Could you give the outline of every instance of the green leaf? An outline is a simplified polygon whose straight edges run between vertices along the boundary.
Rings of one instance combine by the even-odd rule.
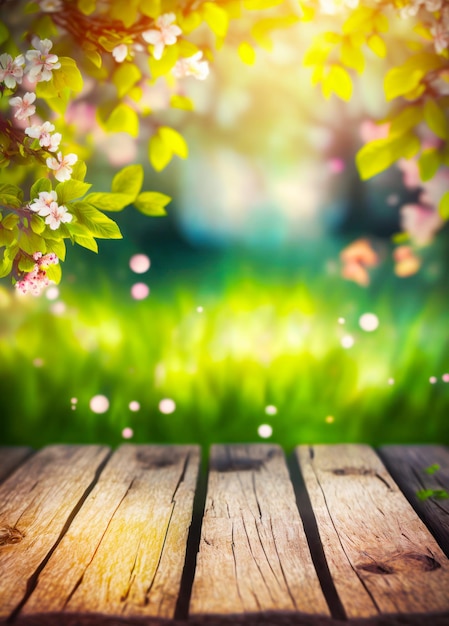
[[[424,472],[430,475],[432,475],[436,473],[440,468],[440,465],[435,463],[428,467],[424,469]]]
[[[0,247],[6,246],[8,247],[15,243],[16,243],[18,234],[18,229],[12,230],[8,230],[4,228],[0,227]]]
[[[36,181],[32,184],[30,191],[30,200],[32,201],[38,198],[40,192],[49,192],[52,190],[52,186],[51,181],[47,178],[41,178]]]
[[[13,264],[13,259],[10,259],[8,256],[4,255],[2,260],[0,263],[0,278],[2,278],[10,274]]]
[[[170,197],[164,194],[156,192],[144,192],[139,195],[134,204],[137,210],[146,215],[151,216],[161,216],[166,215],[165,206],[171,201]]]
[[[46,271],[48,279],[52,281],[57,284],[60,282],[62,274],[62,269],[60,263],[55,264],[51,265],[46,269]]]
[[[440,166],[441,161],[440,156],[437,150],[433,149],[430,149],[423,151],[418,160],[421,181],[425,181],[430,180],[436,173]]]
[[[160,60],[156,60],[153,55],[149,56],[148,61],[151,77],[153,81],[162,76],[167,76],[178,60],[179,54],[179,46],[177,45],[166,46],[162,57]]]
[[[105,127],[108,132],[125,132],[133,137],[137,138],[139,133],[139,119],[137,114],[129,105],[122,103],[113,109],[105,124]]]
[[[59,57],[59,61],[61,64],[61,69],[53,71],[53,83],[57,91],[61,91],[67,87],[73,92],[78,93],[82,91],[83,87],[83,80],[82,75],[73,59],[69,57]]]
[[[97,238],[112,239],[120,239],[122,236],[118,226],[115,222],[103,213],[88,203],[86,202],[76,202],[71,204],[71,209],[77,220],[77,222],[87,227],[92,235]]]
[[[45,239],[47,248],[47,252],[51,252],[55,253],[60,260],[64,261],[66,257],[66,247],[64,239]]]
[[[122,210],[133,202],[134,197],[129,194],[112,193],[104,192],[94,192],[85,197],[84,201],[98,209],[105,211],[117,212]]]
[[[72,172],[71,176],[72,180],[75,180],[84,181],[86,175],[87,169],[86,165],[83,161],[79,160],[72,166]]]
[[[22,272],[26,272],[26,273],[30,272],[34,269],[35,263],[34,259],[30,258],[29,256],[20,254],[19,257],[18,265],[18,269]]]
[[[7,196],[11,196],[15,197],[19,199],[22,204],[23,200],[23,192],[21,188],[15,185],[3,183],[4,184],[0,184],[0,197]]]
[[[31,229],[32,229],[34,233],[39,234],[40,234],[44,231],[46,226],[43,218],[36,214],[32,214],[30,222]]]
[[[362,73],[365,67],[365,59],[363,54],[361,50],[351,45],[349,41],[343,40],[341,47],[340,56],[340,60],[345,66],[356,70],[357,72]]]
[[[447,491],[443,489],[424,489],[417,491],[416,496],[422,501],[426,500],[430,498],[441,499],[445,499],[449,498],[449,495]]]
[[[13,230],[17,225],[20,219],[19,216],[13,213],[10,213],[3,217],[2,224],[3,228],[10,230]]]
[[[449,191],[444,194],[443,195],[440,201],[438,208],[439,212],[441,216],[444,220],[448,220],[449,218]]]
[[[424,105],[424,117],[428,126],[433,133],[442,139],[448,139],[448,126],[445,113],[434,100],[428,99]]]
[[[348,101],[351,99],[352,93],[352,81],[348,72],[343,68],[337,65],[332,65],[327,75],[324,79],[322,85],[323,95],[328,99],[332,93],[334,93],[343,100]]]
[[[19,231],[18,244],[20,249],[27,253],[31,255],[38,251],[45,253],[46,251],[46,246],[45,242],[41,236],[31,231]]]
[[[21,200],[15,195],[12,195],[4,193],[0,193],[0,204],[1,204],[6,207],[9,207],[17,209],[21,208],[22,204]]]
[[[411,71],[408,67],[404,66],[400,67],[395,67],[389,70],[386,75],[384,81],[384,88],[387,101],[390,101],[395,98],[409,93],[419,85],[425,73],[422,69],[418,68]]]
[[[418,138],[411,133],[408,135],[376,140],[369,143],[362,147],[356,155],[356,164],[362,180],[366,180],[376,175],[385,170],[402,157],[409,158],[415,155],[420,149],[420,143]]]
[[[96,241],[93,237],[85,236],[83,235],[73,234],[73,240],[79,245],[96,253],[98,253],[98,245]]]
[[[142,188],[144,175],[143,168],[141,165],[136,164],[125,167],[116,174],[113,179],[111,188],[113,193],[124,194],[132,197],[131,203],[137,196]]]
[[[172,159],[173,154],[170,148],[167,146],[158,133],[154,134],[149,141],[149,158],[150,162],[154,169],[158,172],[164,169]]]
[[[188,148],[187,144],[185,140],[179,132],[172,128],[167,126],[161,126],[158,131],[159,135],[164,143],[168,146],[172,153],[184,159],[188,157]]]
[[[59,204],[66,204],[66,203],[84,196],[91,187],[91,184],[85,183],[81,181],[70,179],[70,180],[62,182],[57,185],[55,189],[57,196]]]

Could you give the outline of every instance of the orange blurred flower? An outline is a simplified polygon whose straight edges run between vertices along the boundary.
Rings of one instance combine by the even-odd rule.
[[[369,274],[367,268],[377,265],[379,259],[378,255],[368,240],[363,238],[355,241],[341,251],[340,256],[343,263],[342,274],[343,278],[353,281],[362,286],[368,286],[370,282]]]
[[[395,274],[400,277],[407,277],[416,274],[419,270],[421,266],[421,259],[415,255],[411,247],[409,246],[403,245],[396,248],[393,253],[393,257],[395,261]]]

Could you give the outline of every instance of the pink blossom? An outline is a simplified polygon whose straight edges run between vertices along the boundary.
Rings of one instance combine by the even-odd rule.
[[[365,239],[357,239],[340,252],[340,257],[343,263],[342,274],[343,278],[353,281],[362,286],[368,286],[370,279],[367,268],[374,266],[378,263],[378,255],[371,246],[370,242]]]
[[[367,287],[370,282],[370,278],[368,272],[364,266],[359,263],[355,262],[351,262],[344,265],[342,269],[342,277],[348,280],[355,282],[361,286]]]
[[[381,139],[388,137],[390,125],[389,123],[378,124],[369,119],[363,121],[360,125],[359,129],[360,135],[362,139],[365,143],[376,140]]]
[[[4,82],[5,86],[10,89],[14,89],[17,84],[21,84],[23,76],[23,67],[25,63],[23,55],[19,55],[13,60],[9,54],[4,53],[0,55],[0,82]]]
[[[178,36],[182,34],[181,29],[175,24],[173,24],[176,18],[175,13],[166,13],[157,18],[155,24],[157,28],[142,32],[143,39],[148,43],[154,45],[153,55],[156,60],[160,60],[162,56],[165,46],[172,45],[176,43]]]
[[[209,66],[207,60],[201,60],[203,55],[203,51],[199,51],[194,55],[187,58],[179,59],[176,63],[173,69],[173,73],[177,78],[181,78],[189,76],[193,76],[199,80],[205,80],[209,74]]]
[[[30,50],[26,52],[26,58],[31,64],[27,67],[28,77],[31,82],[49,81],[52,77],[52,71],[61,67],[58,56],[49,52],[53,44],[49,39],[40,40],[37,36],[31,40],[35,50]]]
[[[112,50],[112,55],[116,61],[117,63],[121,63],[127,58],[128,54],[128,46],[125,44],[121,44],[117,46]]]
[[[34,211],[40,215],[48,215],[48,211],[50,206],[53,202],[57,202],[57,192],[53,190],[49,192],[39,192],[38,196],[29,206],[30,210]]]
[[[412,158],[413,159],[400,159],[397,163],[397,165],[403,174],[403,182],[406,187],[412,189],[422,186],[419,170],[419,166],[417,160]]]
[[[56,179],[61,182],[71,179],[72,170],[72,166],[76,163],[78,159],[77,155],[71,153],[64,157],[61,152],[58,152],[57,157],[58,158],[52,157],[47,158],[46,163],[48,168],[54,170]]]
[[[68,213],[67,209],[64,205],[60,205],[56,202],[52,202],[48,208],[48,213],[46,217],[45,222],[49,226],[52,231],[58,229],[61,223],[67,223],[72,221],[72,214]],[[40,212],[40,215],[44,216],[44,212]]]
[[[448,48],[449,44],[449,31],[447,27],[441,23],[436,23],[430,30],[431,33],[434,39],[434,44],[435,50],[437,54],[441,54]]]
[[[41,125],[34,125],[25,129],[25,133],[30,137],[39,140],[40,147],[44,147],[51,151],[55,151],[59,146],[62,136],[60,133],[56,133],[53,135],[50,133],[54,130],[55,126],[48,121]]]
[[[401,207],[400,213],[401,215],[401,226],[404,231],[407,232],[415,244],[419,246],[423,246],[431,243],[436,233],[444,224],[443,220],[437,211],[433,208],[417,204],[408,204]]]
[[[25,274],[22,279],[15,284],[15,288],[21,293],[25,294],[30,293],[33,295],[38,296],[41,292],[43,288],[47,287],[50,283],[46,271],[49,266],[59,263],[59,260],[55,253],[50,253],[43,255],[42,252],[37,252],[33,254],[33,258],[36,262],[32,271]]]
[[[14,97],[9,100],[9,104],[13,107],[18,108],[14,115],[14,117],[20,120],[23,120],[31,116],[35,113],[36,108],[34,104],[31,104],[35,101],[36,97],[35,93],[30,92],[26,92],[23,97]]]

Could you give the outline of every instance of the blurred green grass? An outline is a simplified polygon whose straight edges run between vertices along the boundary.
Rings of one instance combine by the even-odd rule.
[[[449,386],[441,378],[449,369],[446,340],[447,330],[446,300],[438,290],[419,292],[419,278],[403,282],[389,273],[375,289],[364,290],[335,276],[297,276],[275,280],[241,271],[211,288],[200,280],[175,281],[165,288],[156,288],[146,300],[136,301],[129,296],[129,284],[104,279],[91,288],[63,283],[59,300],[66,310],[54,313],[55,302],[45,299],[17,299],[2,292],[0,340],[0,390],[2,422],[2,443],[40,446],[55,442],[103,442],[114,446],[122,443],[122,429],[129,426],[134,432],[133,442],[187,443],[242,442],[259,441],[258,426],[269,423],[274,431],[270,439],[289,450],[297,443],[344,442],[392,443],[397,442],[449,442],[448,412]],[[374,332],[364,332],[359,325],[359,317],[368,311],[377,314],[380,324]],[[90,398],[103,393],[110,401],[109,409],[100,415],[89,408]],[[162,398],[173,398],[177,409],[171,414],[162,414],[157,406]],[[343,349],[341,339],[347,333],[354,338],[353,348]],[[264,408],[272,404],[278,409],[276,415],[267,415]],[[129,409],[130,401],[139,401],[140,410],[134,412]],[[434,385],[428,381],[433,375],[438,379]],[[73,409],[71,398],[78,398]]]

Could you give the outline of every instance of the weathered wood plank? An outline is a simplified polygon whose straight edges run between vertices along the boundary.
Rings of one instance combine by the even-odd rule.
[[[113,454],[98,481],[40,576],[36,587],[18,619],[27,623],[63,624],[72,623],[115,623],[122,618],[129,624],[141,617],[163,619],[173,618],[179,591],[199,464],[200,452],[197,446],[150,446],[124,445]]]
[[[195,621],[211,621],[215,624],[228,617],[234,623],[260,623],[272,614],[277,615],[273,623],[282,623],[283,618],[306,613],[312,616],[329,616],[329,611],[314,569],[282,450],[275,445],[243,445],[217,446],[211,448],[209,480],[199,551],[190,607],[190,618]]]
[[[449,618],[449,562],[425,526],[413,510],[373,450],[365,445],[299,446],[296,453],[315,514],[324,550],[332,576],[348,617],[376,619],[376,623],[395,623],[392,615],[396,614],[399,623],[402,617],[397,614],[408,614],[410,623],[416,623],[416,615],[427,613],[444,614]]]
[[[8,617],[16,608],[25,596],[28,582],[35,576],[64,531],[72,515],[95,478],[95,473],[108,454],[108,448],[100,446],[51,446],[38,452],[12,474],[0,487],[0,534],[4,537],[0,551],[0,621]]]
[[[33,451],[31,447],[24,447],[20,446],[14,447],[0,446],[0,482],[2,481],[24,461],[27,457],[31,455]]]
[[[379,453],[390,472],[412,505],[429,528],[443,550],[449,557],[449,499],[441,499],[431,498],[423,500],[417,496],[417,492],[424,490],[444,490],[449,494],[449,450],[443,446],[437,445],[415,445],[411,446],[389,445],[380,448]],[[440,465],[439,469],[432,474],[426,473],[425,469],[435,464]]]

